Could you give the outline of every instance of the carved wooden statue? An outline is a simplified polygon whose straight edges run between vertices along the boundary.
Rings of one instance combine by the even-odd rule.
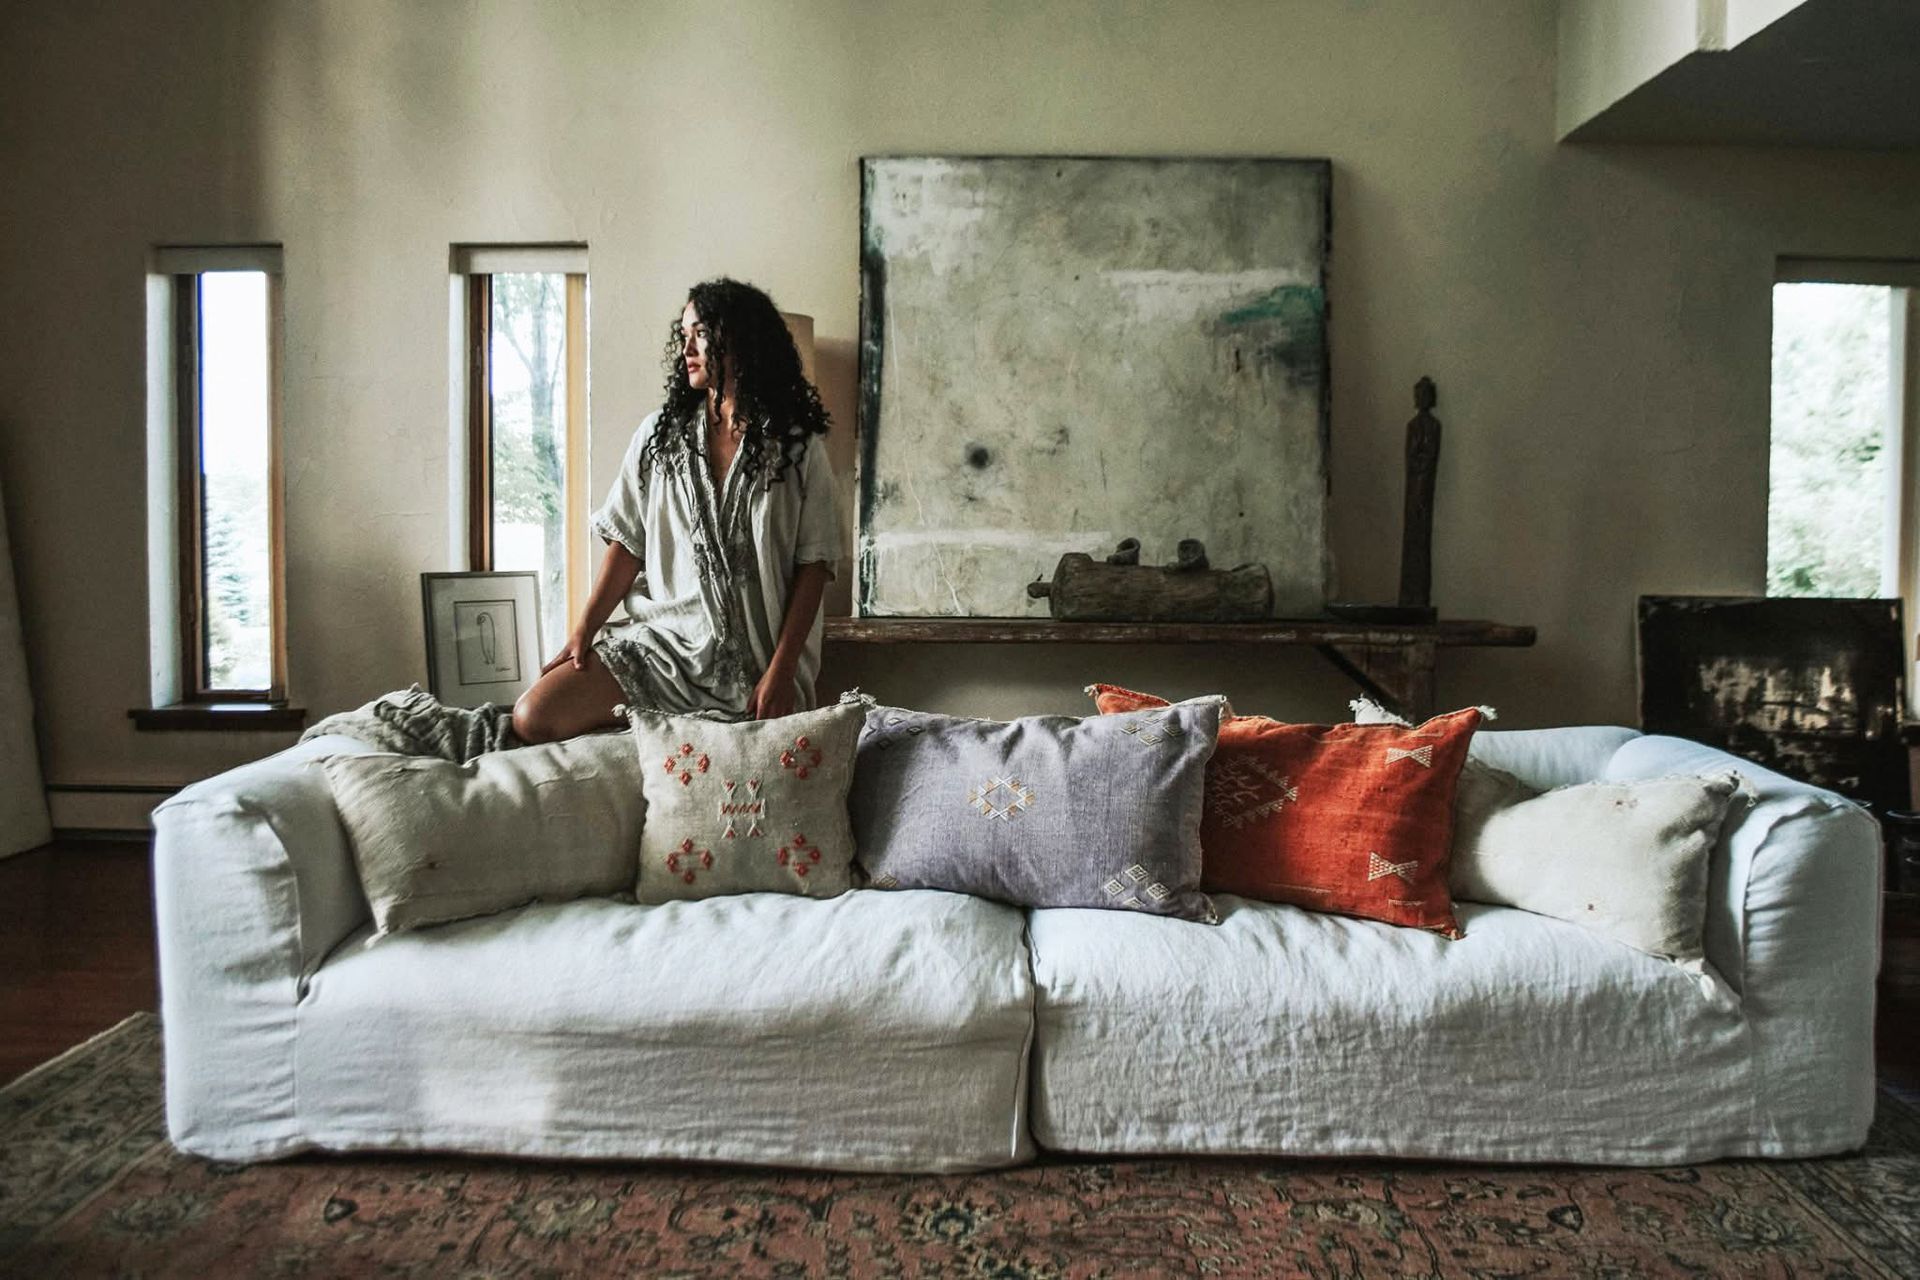
[[[1398,603],[1404,609],[1427,610],[1423,620],[1431,620],[1431,581],[1435,483],[1442,436],[1442,423],[1430,412],[1437,401],[1437,387],[1430,377],[1421,377],[1415,387],[1416,416],[1408,423],[1406,435],[1406,465],[1401,576]]]

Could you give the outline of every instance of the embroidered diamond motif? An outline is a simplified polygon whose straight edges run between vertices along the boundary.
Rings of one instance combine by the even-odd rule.
[[[725,778],[722,782],[724,794],[718,805],[718,813],[725,825],[721,836],[726,839],[739,839],[738,821],[744,818],[747,824],[746,836],[752,837],[764,835],[761,820],[767,816],[768,802],[761,790],[761,778],[746,779],[744,783],[737,779]]]
[[[1414,871],[1418,868],[1418,859],[1399,863],[1391,862],[1383,858],[1375,852],[1369,851],[1368,874],[1367,878],[1369,882],[1389,876],[1397,876],[1411,885]]]
[[[1120,726],[1122,732],[1136,737],[1138,741],[1150,745],[1157,745],[1163,741],[1176,740],[1185,736],[1185,732],[1173,716],[1162,717],[1157,723],[1153,718],[1143,716],[1128,720]]]
[[[975,808],[986,818],[1007,821],[1029,808],[1034,802],[1036,794],[1013,777],[995,777],[980,786],[967,790],[966,802]]]
[[[685,883],[690,885],[695,883],[700,872],[711,870],[715,860],[711,849],[697,847],[691,838],[687,838],[666,856],[665,865],[668,873],[677,876]]]
[[[697,753],[692,743],[683,743],[677,752],[669,754],[665,760],[665,772],[670,776],[675,776],[683,787],[689,785],[696,773],[704,775],[710,767],[710,757],[705,753]]]
[[[776,861],[803,881],[822,858],[822,853],[819,848],[810,844],[803,833],[795,833],[777,850]]]
[[[1142,896],[1154,903],[1158,903],[1171,896],[1171,891],[1158,881],[1150,881],[1150,874],[1144,866],[1136,863],[1105,881],[1102,887],[1115,906],[1141,910],[1147,905]]]
[[[1430,744],[1416,748],[1408,749],[1390,747],[1386,749],[1386,762],[1391,763],[1404,759],[1409,759],[1427,768],[1432,768],[1433,748]]]
[[[1206,803],[1229,829],[1240,829],[1299,800],[1299,791],[1288,778],[1259,760],[1236,756],[1209,769],[1206,776]]]
[[[791,748],[782,751],[779,760],[783,769],[792,771],[797,779],[807,779],[811,770],[819,767],[824,758],[821,749],[812,743],[807,736],[803,735],[796,738]]]

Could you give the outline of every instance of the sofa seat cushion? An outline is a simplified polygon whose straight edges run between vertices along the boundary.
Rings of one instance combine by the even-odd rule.
[[[540,905],[362,945],[352,939],[313,976],[300,1006],[298,1037],[299,1122],[311,1143],[331,1149],[451,1150],[604,1158],[662,1157],[875,1170],[951,1170],[1009,1165],[1031,1154],[1024,1115],[1032,996],[1019,911],[959,895],[857,892],[822,901],[765,892],[643,907],[596,900]]]
[[[1697,975],[1564,922],[1501,907],[1459,903],[1464,939],[1221,895],[1221,925],[1211,929],[1128,915],[1067,910],[1033,912],[1029,936],[1038,993],[1033,1132],[1042,1146],[1071,1151],[1344,1154],[1656,1164],[1757,1152],[1747,1026],[1733,994],[1711,971]]]

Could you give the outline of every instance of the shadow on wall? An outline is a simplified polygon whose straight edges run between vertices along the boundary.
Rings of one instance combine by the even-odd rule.
[[[51,830],[34,730],[33,701],[20,623],[21,619],[15,587],[4,491],[4,476],[0,476],[0,858],[38,846],[50,840]]]
[[[845,558],[825,597],[825,613],[829,616],[849,615],[852,611],[853,555],[856,449],[856,392],[858,368],[857,343],[844,339],[816,340],[815,369],[818,390],[831,418],[829,455],[838,484],[839,507],[842,518]]]

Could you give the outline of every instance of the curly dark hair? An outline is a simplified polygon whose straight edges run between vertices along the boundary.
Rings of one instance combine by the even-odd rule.
[[[739,464],[745,473],[772,485],[803,458],[811,438],[829,430],[829,417],[814,386],[804,376],[796,346],[771,296],[753,285],[722,277],[698,283],[687,296],[708,334],[707,366],[715,396],[734,395],[736,421],[744,423]],[[663,408],[654,432],[643,447],[640,464],[644,475],[668,446],[683,446],[696,453],[701,443],[691,438],[698,411],[707,402],[708,392],[691,387],[683,358],[686,336],[680,317],[675,316],[663,354],[666,373]],[[730,373],[737,386],[725,385]]]

